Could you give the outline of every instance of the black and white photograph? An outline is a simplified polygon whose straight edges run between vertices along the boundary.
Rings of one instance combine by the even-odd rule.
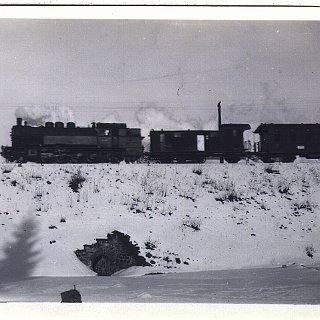
[[[220,20],[112,19],[26,19],[0,18],[0,108],[1,112],[0,203],[0,302],[101,303],[171,303],[297,305],[320,305],[320,21],[287,20]]]

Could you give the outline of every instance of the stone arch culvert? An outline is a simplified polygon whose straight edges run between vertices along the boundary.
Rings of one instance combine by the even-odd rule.
[[[92,245],[85,244],[83,249],[74,251],[79,260],[100,276],[109,276],[120,270],[135,266],[150,266],[150,264],[146,261],[144,257],[140,256],[140,252],[139,247],[130,241],[130,236],[117,231],[114,231],[106,236],[108,238],[100,238],[96,239],[96,243],[90,244]]]

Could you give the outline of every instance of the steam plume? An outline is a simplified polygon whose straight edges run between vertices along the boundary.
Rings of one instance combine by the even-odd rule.
[[[74,117],[73,113],[71,109],[67,107],[60,107],[53,106],[49,107],[19,107],[15,112],[15,117],[19,117],[28,122],[29,125],[36,126],[41,125],[48,121],[57,122],[55,121],[60,121],[64,122],[73,121]]]
[[[189,118],[185,119],[177,116],[166,110],[156,106],[151,105],[149,106],[141,106],[135,115],[134,125],[141,128],[144,138],[143,142],[147,152],[149,145],[149,140],[148,136],[151,129],[158,130],[186,130],[190,129],[191,130],[214,129],[214,123],[213,119],[209,120],[204,123],[199,119],[193,119]]]

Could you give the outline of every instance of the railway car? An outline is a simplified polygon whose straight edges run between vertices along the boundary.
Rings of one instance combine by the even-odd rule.
[[[221,106],[219,102],[218,107],[218,130],[177,130],[169,131],[159,130],[150,132],[150,158],[162,162],[203,162],[209,158],[219,158],[222,163],[224,158],[227,162],[232,163],[238,162],[246,153],[244,146],[244,141],[243,132],[250,129],[250,124],[221,124]]]
[[[245,154],[243,139],[243,132],[251,127],[247,124],[223,124],[220,130],[215,131],[213,130],[199,130],[151,131],[150,134],[150,157],[161,162],[203,162],[208,158],[223,158],[230,163],[238,162]]]
[[[107,162],[116,163],[124,160],[128,162],[137,160],[141,157],[143,150],[141,132],[140,128],[127,128],[126,123],[93,123],[91,127],[77,127],[74,122],[68,122],[66,125],[61,122],[46,122],[44,126],[29,126],[26,121],[22,125],[22,118],[17,118],[17,123],[12,127],[11,136],[12,146],[3,146],[1,152],[2,156],[9,161],[15,161],[24,162],[28,161],[44,163],[74,163]]]
[[[320,124],[305,124],[260,124],[254,132],[260,136],[260,140],[256,152],[259,158],[266,162],[282,161],[283,162],[293,162],[296,156],[300,156],[308,158],[313,158],[320,159]]]

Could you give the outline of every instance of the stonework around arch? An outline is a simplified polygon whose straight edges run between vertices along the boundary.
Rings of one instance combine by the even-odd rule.
[[[85,244],[83,250],[76,250],[75,253],[78,259],[99,275],[104,276],[109,276],[120,270],[128,268],[132,266],[149,266],[150,264],[146,261],[144,257],[140,256],[140,252],[139,247],[133,244],[130,240],[131,237],[118,231],[114,231],[106,236],[107,238],[96,239],[96,243],[89,245]]]

